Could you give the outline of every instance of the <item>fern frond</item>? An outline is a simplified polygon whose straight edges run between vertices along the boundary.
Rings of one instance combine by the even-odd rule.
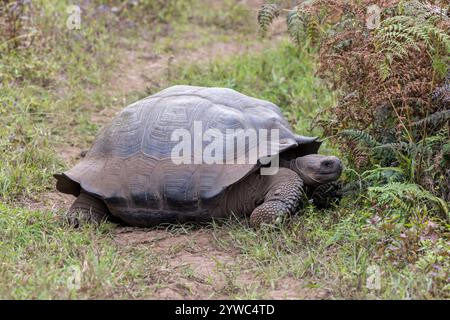
[[[366,132],[361,130],[354,130],[350,129],[348,130],[344,130],[339,133],[340,135],[345,137],[350,140],[362,145],[373,148],[379,146],[379,142],[376,141],[376,139]]]
[[[390,77],[391,73],[390,61],[392,60],[391,55],[387,54],[385,59],[384,59],[383,63],[380,64],[378,68],[378,71],[380,75],[382,80],[384,81]]]
[[[368,192],[369,198],[370,198],[382,205],[397,206],[402,209],[409,211],[414,206],[418,203],[427,203],[432,209],[445,214],[448,218],[449,210],[447,203],[442,199],[433,195],[422,187],[416,184],[408,184],[396,182],[392,182],[382,186],[369,187]]]
[[[288,32],[293,42],[297,45],[299,45],[303,36],[304,32],[303,31],[303,22],[300,17],[297,8],[293,8],[295,9],[290,10],[287,15],[287,26]]]
[[[397,167],[377,167],[374,169],[364,171],[361,175],[366,182],[373,183],[381,183],[400,182],[406,179],[403,170]]]
[[[415,17],[417,19],[428,20],[434,17],[443,18],[447,18],[448,10],[431,4],[425,1],[415,0],[409,0],[401,5],[401,14],[403,15]]]
[[[307,33],[308,39],[312,41],[312,42],[316,42],[320,37],[321,33],[321,28],[320,23],[317,16],[315,15],[313,15],[309,20],[307,26]]]
[[[436,112],[429,116],[425,118],[413,123],[414,126],[421,128],[425,127],[432,128],[438,128],[440,127],[449,121],[450,121],[450,110],[446,110],[442,111]]]
[[[434,46],[442,46],[448,53],[450,50],[450,37],[447,32],[439,28],[432,25],[426,24],[418,25],[409,28],[408,30],[416,39],[421,41],[426,44],[428,48],[433,49],[433,42],[435,42]]]
[[[288,32],[292,40],[295,44],[299,45],[302,39],[306,39],[315,42],[319,39],[322,33],[321,27],[319,21],[318,15],[308,13],[304,8],[310,4],[310,1],[307,1],[289,11],[287,15],[287,24]]]
[[[280,14],[280,9],[278,5],[276,4],[264,4],[259,10],[257,19],[263,35],[265,35],[268,29],[268,28],[276,17]]]
[[[382,27],[384,27],[392,25],[403,25],[410,26],[414,25],[414,18],[410,16],[404,15],[398,15],[391,17],[387,18],[383,21],[382,22]]]
[[[388,143],[379,145],[374,148],[379,149],[389,149],[393,151],[398,151],[407,153],[411,153],[411,152],[416,145],[412,143],[409,143],[401,141],[402,142]]]
[[[401,12],[402,14],[385,19],[377,30],[374,39],[377,50],[385,54],[387,59],[384,64],[379,67],[379,73],[382,80],[386,80],[390,75],[390,65],[393,57],[401,59],[407,56],[408,52],[412,49],[420,51],[420,44],[424,45],[431,54],[438,53],[438,57],[444,53],[445,57],[450,50],[450,36],[447,30],[441,29],[436,23],[442,19],[449,19],[441,14],[442,10],[438,10],[437,7],[430,6],[419,1],[408,1]]]

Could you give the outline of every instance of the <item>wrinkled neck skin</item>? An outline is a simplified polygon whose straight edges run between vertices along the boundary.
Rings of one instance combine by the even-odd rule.
[[[281,167],[277,174],[273,175],[261,175],[259,171],[257,171],[251,174],[244,179],[230,186],[225,193],[223,198],[219,202],[215,210],[213,215],[217,217],[228,217],[231,212],[240,216],[249,215],[256,207],[260,205],[269,197],[273,200],[275,198],[273,193],[276,191],[278,186],[284,184],[292,179],[293,172]],[[283,201],[287,199],[279,199]]]
[[[259,174],[259,172],[255,172],[239,182],[229,186],[223,197],[217,206],[214,215],[218,217],[228,217],[231,211],[238,216],[244,216],[251,213],[255,208],[263,202],[265,196],[271,187],[271,185],[267,183],[267,179]]]

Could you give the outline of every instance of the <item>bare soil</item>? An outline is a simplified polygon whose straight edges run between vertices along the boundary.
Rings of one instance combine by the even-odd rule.
[[[114,232],[114,240],[124,251],[131,246],[146,246],[153,254],[157,254],[161,261],[154,275],[160,282],[156,284],[149,283],[153,293],[147,298],[160,299],[228,299],[243,291],[253,291],[267,299],[326,299],[331,293],[323,289],[308,288],[304,282],[288,277],[281,278],[269,287],[263,279],[253,272],[253,267],[240,252],[232,248],[222,248],[217,242],[211,229],[197,229],[184,234],[177,234],[172,231],[164,230],[152,230],[124,227],[118,227]],[[236,274],[231,270],[237,270]],[[228,236],[224,234],[220,236]]]

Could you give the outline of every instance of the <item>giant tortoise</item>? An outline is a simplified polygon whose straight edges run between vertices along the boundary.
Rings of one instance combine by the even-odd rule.
[[[76,226],[83,221],[99,222],[109,218],[131,226],[147,227],[165,223],[203,222],[234,215],[240,217],[249,216],[251,224],[256,227],[262,224],[273,224],[283,216],[295,213],[305,198],[305,192],[337,180],[342,172],[341,162],[336,156],[317,155],[321,142],[316,138],[297,135],[283,116],[279,108],[275,104],[248,96],[227,88],[211,88],[191,86],[173,86],[132,104],[119,113],[112,122],[99,133],[87,154],[75,167],[63,173],[55,174],[57,190],[77,197],[68,212],[69,221]],[[250,138],[245,138],[244,150],[236,150],[235,144],[223,144],[223,161],[208,162],[195,160],[193,155],[183,155],[184,163],[174,158],[174,151],[181,142],[172,135],[181,129],[199,139],[207,131],[227,136],[227,129],[243,132],[254,130],[259,140],[263,128],[277,133],[277,139],[270,141],[269,146],[259,148],[256,161],[248,161],[255,144],[249,143]],[[210,137],[196,145],[203,150],[214,140]],[[262,170],[272,168],[273,174],[262,174]],[[272,164],[277,158],[278,170]],[[197,133],[199,125],[202,131]]]

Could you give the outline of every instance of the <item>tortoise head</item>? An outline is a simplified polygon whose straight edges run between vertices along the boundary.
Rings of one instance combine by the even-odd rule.
[[[331,182],[337,180],[340,176],[342,172],[342,164],[338,157],[332,156],[327,156],[315,154],[311,154],[305,156],[299,157],[295,159],[295,165],[292,169],[297,172],[304,182],[305,186],[314,187]]]

